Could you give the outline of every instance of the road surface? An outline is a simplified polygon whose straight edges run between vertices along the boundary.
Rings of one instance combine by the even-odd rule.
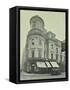
[[[42,79],[46,79],[59,78],[65,78],[65,73],[61,73],[60,75],[56,75],[46,74],[39,74],[31,73],[27,73],[22,71],[20,74],[20,80],[29,80]]]

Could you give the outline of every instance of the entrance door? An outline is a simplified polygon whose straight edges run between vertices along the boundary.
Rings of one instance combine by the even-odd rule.
[[[27,66],[27,72],[31,72],[31,65],[28,61]]]

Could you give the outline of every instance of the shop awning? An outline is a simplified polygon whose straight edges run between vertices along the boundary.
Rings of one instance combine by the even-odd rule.
[[[48,67],[52,67],[50,63],[49,62],[45,62],[47,66]]]
[[[37,67],[42,68],[46,68],[45,62],[36,62],[37,66]]]
[[[53,68],[54,67],[58,67],[60,66],[56,63],[58,62],[50,62]]]

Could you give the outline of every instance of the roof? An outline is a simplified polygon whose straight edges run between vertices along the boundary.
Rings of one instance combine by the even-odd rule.
[[[56,36],[55,33],[54,33],[50,31],[46,33],[48,34],[47,35],[51,34],[52,35],[55,37]]]
[[[36,15],[34,16],[30,19],[30,25],[33,21],[37,21],[37,20],[41,22],[41,24],[42,22],[44,26],[44,21],[43,20],[40,16]]]

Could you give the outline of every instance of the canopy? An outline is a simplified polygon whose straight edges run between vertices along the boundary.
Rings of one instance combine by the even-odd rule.
[[[58,62],[50,62],[53,68],[54,67],[58,67],[60,66],[56,63]]]
[[[57,64],[58,63],[53,61],[47,62],[49,61],[43,62],[38,62],[40,61],[36,62],[37,67],[42,68],[52,68],[57,67],[58,69],[59,65]]]
[[[42,68],[46,68],[45,62],[36,62],[37,66],[37,67]]]
[[[50,63],[48,62],[46,62],[47,67],[51,67]]]

